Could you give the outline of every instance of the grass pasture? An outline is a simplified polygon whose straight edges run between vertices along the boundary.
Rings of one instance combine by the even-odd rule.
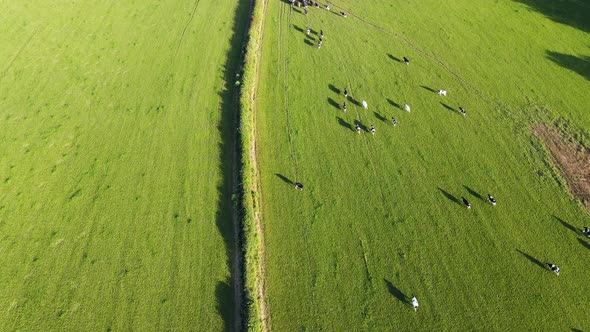
[[[414,330],[433,331],[488,330],[557,331],[590,329],[585,317],[590,306],[587,261],[589,242],[573,230],[590,223],[588,215],[568,192],[541,143],[531,135],[532,124],[566,118],[577,131],[588,134],[590,116],[585,108],[590,102],[588,13],[588,5],[578,1],[563,1],[561,7],[549,6],[550,1],[373,1],[369,3],[341,0],[330,3],[333,11],[311,8],[308,15],[280,0],[268,3],[257,100],[257,145],[266,246],[267,296],[270,329],[278,331],[381,331]],[[541,266],[550,260],[562,268],[559,278]],[[366,129],[358,136],[353,130],[357,121],[365,128],[375,124],[375,138]],[[341,109],[344,87],[352,95],[346,114]],[[420,309],[415,313],[408,302],[414,292],[420,301]],[[322,49],[316,47],[320,28],[326,32]],[[301,181],[306,187],[301,193],[291,188],[294,181]],[[484,201],[489,192],[499,203],[495,208]],[[459,201],[465,196],[474,207],[467,211]],[[433,90],[447,89],[450,95],[440,98]],[[405,102],[413,108],[409,114],[400,108]],[[464,118],[457,112],[460,105],[468,111]],[[354,103],[367,100],[368,111]],[[412,61],[408,67],[400,61],[404,55]],[[347,19],[336,14],[339,9],[348,13]],[[313,30],[309,38],[304,31],[308,25]],[[392,116],[398,120],[396,128],[390,123]]]
[[[229,266],[233,232],[229,211],[231,183],[227,161],[236,117],[236,99],[225,83],[227,77],[233,79],[239,60],[249,1],[114,1],[92,2],[51,0],[47,1],[6,1],[0,3],[0,157],[0,330],[56,331],[167,330],[232,329],[234,320]]]

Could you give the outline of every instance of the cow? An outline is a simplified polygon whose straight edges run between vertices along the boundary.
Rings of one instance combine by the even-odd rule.
[[[460,107],[459,106],[459,110],[461,114],[461,115],[465,116],[466,114],[466,112],[464,108]]]
[[[366,101],[364,100],[363,99],[362,104],[365,109],[368,109],[368,105]]]
[[[343,109],[345,113],[347,110],[347,105],[345,101],[343,104]]]
[[[403,60],[406,65],[409,65],[410,63],[409,59],[405,57],[403,57]]]
[[[438,91],[437,93],[442,96],[447,96],[447,91],[445,90],[438,90]]]
[[[374,125],[371,125],[370,130],[373,136],[375,135],[375,130],[376,132]]]
[[[348,92],[346,88],[344,90],[344,94],[345,98],[348,98]]]
[[[347,16],[348,15],[344,12],[341,12],[341,16],[346,18]]]
[[[590,237],[590,229],[588,227],[584,227],[582,231],[582,233],[588,237],[589,239]]]
[[[392,117],[392,122],[393,126],[396,126],[397,124],[397,120],[396,119]]]
[[[404,108],[407,112],[411,112],[411,109],[409,105],[408,104],[404,104]]]
[[[471,209],[471,205],[469,201],[466,198],[462,197],[462,201],[464,205],[467,209]]]
[[[302,183],[298,182],[296,182],[295,181],[294,186],[296,190],[301,190],[299,191],[303,190],[304,187]]]
[[[496,205],[496,201],[494,197],[488,194],[488,201],[494,206]]]
[[[306,29],[306,33],[309,37],[311,30],[308,26]]]
[[[556,274],[558,277],[560,273],[560,268],[557,266],[549,262],[546,263],[546,264],[550,270]]]
[[[357,123],[355,127],[355,129],[358,135],[359,133],[360,135],[361,129],[361,128],[359,124]]]
[[[417,299],[415,295],[413,294],[411,300],[414,311],[415,310],[416,312],[419,306],[418,300]]]

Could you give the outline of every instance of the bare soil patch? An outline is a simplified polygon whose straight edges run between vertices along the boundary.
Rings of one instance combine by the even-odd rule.
[[[550,152],[551,157],[554,163],[560,171],[561,175],[565,180],[572,194],[578,198],[589,213],[590,211],[590,149],[577,142],[569,140],[559,129],[543,124],[533,126],[533,132],[544,144]]]

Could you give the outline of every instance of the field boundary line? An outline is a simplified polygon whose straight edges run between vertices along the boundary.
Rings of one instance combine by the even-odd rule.
[[[264,229],[261,216],[262,202],[260,187],[260,175],[257,157],[256,126],[256,97],[260,73],[261,52],[265,19],[269,0],[252,0],[253,7],[248,36],[244,66],[243,80],[240,98],[240,134],[242,149],[242,167],[241,171],[242,185],[243,226],[244,242],[245,289],[248,315],[248,321],[246,327],[247,331],[261,331],[266,332],[270,330],[269,321],[269,313],[266,298],[266,267]]]

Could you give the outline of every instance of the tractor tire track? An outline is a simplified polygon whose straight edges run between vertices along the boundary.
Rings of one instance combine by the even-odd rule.
[[[175,52],[175,56],[176,56],[182,43],[184,36],[186,32],[196,13],[200,0],[195,0],[193,7],[193,9],[189,19],[185,25],[182,32],[178,42],[177,47]]]

